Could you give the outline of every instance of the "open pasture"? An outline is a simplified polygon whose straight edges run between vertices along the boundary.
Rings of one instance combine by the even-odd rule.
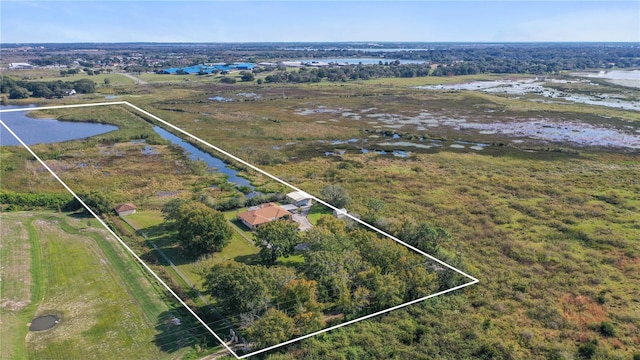
[[[183,327],[175,326],[170,331],[174,335],[165,337],[157,345],[153,340],[165,330],[166,317],[180,316],[168,306],[158,289],[118,243],[97,227],[98,223],[88,218],[50,212],[18,213],[2,213],[2,232],[2,244],[2,321],[2,359],[43,358],[51,359],[82,358],[117,359],[139,357],[142,353],[147,358],[171,358],[186,352],[177,340],[186,333]],[[28,324],[35,316],[53,314],[62,320],[52,329],[40,332],[28,332]]]

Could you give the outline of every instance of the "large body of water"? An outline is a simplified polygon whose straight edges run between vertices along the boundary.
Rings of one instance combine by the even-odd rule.
[[[362,63],[363,65],[378,64],[381,60],[384,64],[386,62],[390,63],[396,61],[396,59],[382,58],[317,58],[313,59],[309,59],[293,60],[294,61],[300,61],[304,63],[316,61],[320,62],[333,63],[355,65]],[[401,64],[416,64],[425,63],[425,60],[404,60],[398,59]]]
[[[86,138],[119,129],[116,126],[104,124],[81,122],[77,122],[59,121],[54,119],[32,118],[27,116],[27,111],[22,111],[18,112],[8,112],[0,113],[0,119],[19,137],[28,145],[43,143],[53,143]],[[20,145],[17,139],[12,136],[3,126],[0,126],[0,146]],[[36,107],[33,105],[27,106],[0,106],[0,110],[30,107]]]
[[[254,188],[247,179],[238,175],[238,171],[231,168],[219,158],[212,156],[180,138],[157,126],[154,126],[153,130],[166,140],[170,141],[170,142],[183,148],[188,153],[190,160],[201,160],[207,163],[210,168],[215,168],[217,172],[223,173],[228,176],[228,181],[241,186],[247,186],[254,190]]]
[[[611,70],[612,71],[588,72],[573,73],[570,75],[580,76],[590,78],[600,78],[605,79],[611,82],[619,85],[637,88],[640,88],[640,70]]]

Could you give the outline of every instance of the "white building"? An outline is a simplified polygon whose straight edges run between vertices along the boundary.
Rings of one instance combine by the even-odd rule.
[[[13,70],[32,69],[33,67],[34,66],[28,63],[10,63],[9,66],[9,70]]]
[[[289,203],[299,207],[304,207],[311,206],[313,201],[313,198],[308,194],[302,191],[295,191],[297,192],[292,192],[286,195],[286,198]]]
[[[333,213],[334,216],[339,219],[342,219],[347,217],[347,212],[346,208],[339,208],[341,209],[334,210]]]
[[[282,66],[289,67],[302,67],[305,65],[300,61],[283,61],[280,63]]]

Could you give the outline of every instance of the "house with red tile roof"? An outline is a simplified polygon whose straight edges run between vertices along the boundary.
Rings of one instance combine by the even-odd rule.
[[[261,225],[273,221],[281,219],[290,219],[293,214],[275,203],[267,203],[251,208],[247,211],[239,213],[237,217],[242,223],[252,230],[254,230]]]

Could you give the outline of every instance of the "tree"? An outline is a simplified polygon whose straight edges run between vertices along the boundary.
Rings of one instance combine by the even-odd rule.
[[[222,83],[229,84],[234,84],[236,83],[236,79],[231,77],[227,77],[225,76],[220,79],[221,84]]]
[[[297,223],[283,220],[278,220],[264,224],[257,229],[254,235],[254,242],[261,248],[260,252],[260,256],[264,264],[271,265],[275,263],[278,257],[283,256],[287,256],[293,253],[294,248],[300,241],[299,233]]]
[[[257,316],[263,313],[270,305],[275,284],[274,278],[266,268],[260,265],[248,265],[232,261],[213,265],[205,276],[204,286],[208,293],[216,299],[216,304],[225,310],[235,314],[250,313]]]
[[[178,231],[178,238],[184,248],[196,253],[205,253],[219,251],[228,243],[232,236],[233,230],[229,225],[221,212],[212,209],[201,203],[185,203],[176,209],[176,228]]]
[[[182,205],[186,203],[186,200],[180,198],[176,198],[169,201],[162,207],[161,211],[166,222],[167,221],[173,221],[177,220],[178,210]]]
[[[53,92],[48,88],[46,84],[42,83],[39,83],[35,84],[32,92],[32,96],[35,97],[40,97],[49,98],[53,97]]]
[[[289,339],[295,334],[295,327],[294,320],[289,317],[281,311],[274,309],[269,309],[264,316],[247,329],[250,341],[255,342],[258,347],[262,348],[280,343]]]
[[[95,82],[91,80],[87,79],[83,79],[72,82],[72,83],[77,93],[87,94],[96,92],[95,91]]]
[[[320,193],[324,199],[329,203],[338,208],[344,208],[348,204],[350,200],[348,195],[345,190],[341,187],[337,185],[327,185],[322,188]]]
[[[101,215],[113,211],[112,201],[109,197],[103,194],[96,191],[94,191],[87,193],[79,193],[77,194],[82,200],[92,211],[98,215]],[[77,205],[80,206],[80,204]]]
[[[28,98],[29,96],[29,92],[27,89],[20,87],[15,87],[10,89],[9,94],[9,99],[21,99]]]
[[[104,78],[104,84],[105,86],[109,86],[111,83],[111,82],[110,78]]]
[[[343,293],[348,292],[352,285],[351,279],[355,277],[357,273],[366,270],[367,264],[356,251],[345,251],[337,252],[321,250],[322,251],[308,251],[304,253],[305,261],[301,269],[307,278],[317,281],[318,285],[318,297],[321,302],[336,301]]]
[[[372,285],[374,287],[372,296],[373,300],[373,305],[378,309],[383,309],[398,305],[404,301],[403,296],[405,292],[405,284],[395,276],[391,274],[380,275],[377,272],[373,279]]]
[[[284,305],[280,308],[285,308],[293,314],[297,315],[310,312],[317,312],[321,309],[321,305],[317,302],[317,281],[301,279],[291,279],[282,289],[279,302]]]
[[[451,241],[451,235],[444,229],[440,227],[434,227],[427,223],[420,223],[416,224],[407,220],[400,228],[397,233],[398,238],[428,253],[435,255],[439,253],[441,244]]]
[[[246,82],[254,81],[255,77],[253,73],[244,71],[243,71],[241,72],[240,73],[241,77],[241,81]]]

